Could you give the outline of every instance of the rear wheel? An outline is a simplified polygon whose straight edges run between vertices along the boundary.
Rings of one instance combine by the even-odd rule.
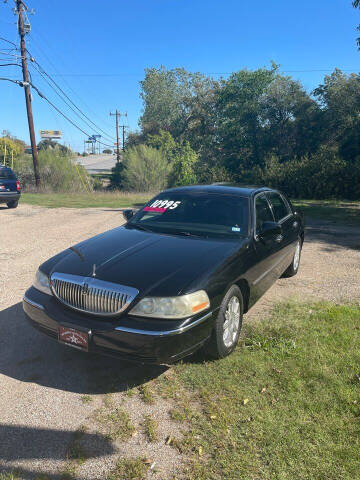
[[[8,208],[17,208],[18,204],[18,200],[15,200],[7,203]]]
[[[243,298],[240,289],[235,285],[233,285],[226,294],[221,304],[218,316],[211,336],[204,348],[206,353],[212,357],[217,359],[226,357],[228,355],[234,350],[237,344],[241,330],[243,313]]]
[[[291,277],[297,274],[298,272],[299,267],[300,263],[302,246],[302,241],[300,237],[297,242],[295,251],[294,256],[292,262],[285,272],[284,272],[282,276],[285,277]]]

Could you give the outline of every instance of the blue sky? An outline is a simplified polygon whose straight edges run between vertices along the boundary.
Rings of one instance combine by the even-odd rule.
[[[128,118],[123,121],[135,130],[142,107],[139,82],[144,77],[144,68],[163,65],[168,68],[183,67],[191,71],[198,71],[218,77],[245,67],[252,69],[270,65],[270,59],[281,65],[281,70],[300,80],[309,91],[321,82],[325,74],[336,67],[358,72],[360,55],[356,48],[357,26],[360,22],[359,12],[351,7],[351,0],[304,0],[300,3],[283,0],[222,0],[116,0],[58,1],[28,0],[27,4],[37,12],[31,17],[32,31],[27,39],[29,50],[46,71],[51,74],[79,107],[110,136],[114,136],[114,118],[109,116],[110,108],[128,112]],[[5,129],[28,142],[28,135],[23,91],[17,86],[0,80],[0,132]],[[37,136],[40,129],[61,129],[64,133],[64,141],[76,150],[82,150],[84,135],[71,126],[34,93],[33,109]],[[12,12],[13,0],[8,0],[8,4],[0,4],[0,36],[17,42],[15,18]],[[32,81],[67,114],[68,109],[35,72]],[[1,67],[0,77],[20,78],[21,70],[17,67]],[[88,132],[95,133],[71,113],[72,118]],[[0,42],[1,49],[7,46]]]

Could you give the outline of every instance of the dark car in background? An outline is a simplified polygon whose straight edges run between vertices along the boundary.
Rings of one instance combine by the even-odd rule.
[[[11,168],[4,166],[0,165],[0,204],[6,204],[10,208],[17,208],[18,204],[21,194],[21,188],[20,183]]]
[[[82,242],[58,254],[40,266],[33,285],[25,293],[23,304],[25,315],[33,326],[62,343],[80,350],[113,355],[146,363],[171,363],[192,353],[203,346],[210,355],[216,358],[224,357],[234,350],[240,334],[243,315],[280,276],[294,276],[298,271],[304,235],[303,215],[295,210],[284,194],[268,188],[244,187],[229,185],[209,185],[184,187],[167,190],[155,197],[136,213],[126,210],[126,224]]]

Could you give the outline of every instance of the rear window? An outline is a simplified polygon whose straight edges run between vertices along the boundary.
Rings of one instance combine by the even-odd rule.
[[[12,170],[8,168],[0,168],[0,179],[5,179],[16,180],[16,177]]]

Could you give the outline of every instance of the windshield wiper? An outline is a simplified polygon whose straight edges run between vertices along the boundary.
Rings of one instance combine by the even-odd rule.
[[[206,235],[202,235],[194,234],[190,232],[186,231],[181,231],[179,232],[174,232],[172,233],[177,234],[185,236],[201,238],[208,238],[208,236]]]

